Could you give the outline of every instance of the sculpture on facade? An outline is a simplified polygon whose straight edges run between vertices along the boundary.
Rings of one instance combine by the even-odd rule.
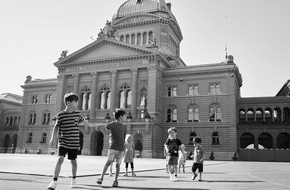
[[[62,50],[61,57],[61,58],[65,58],[67,56],[68,50],[64,50],[63,52]]]
[[[113,28],[111,24],[111,21],[110,23],[107,19],[107,21],[104,28],[99,30],[101,31],[98,33],[98,38],[103,37],[115,37],[113,38],[117,37],[115,35],[116,30],[114,29]]]
[[[140,102],[140,107],[145,107],[146,99],[145,95],[143,95]]]
[[[159,48],[159,43],[156,39],[152,40],[149,39],[150,44],[149,48]]]

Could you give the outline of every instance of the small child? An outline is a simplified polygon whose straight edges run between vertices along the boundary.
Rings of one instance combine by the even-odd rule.
[[[124,176],[128,176],[128,167],[129,163],[131,164],[132,176],[134,176],[135,178],[136,174],[134,172],[134,165],[133,161],[135,156],[135,150],[134,143],[132,141],[132,135],[128,134],[127,134],[125,138],[125,145],[124,160],[126,172],[125,172]]]
[[[185,165],[187,153],[185,150],[185,146],[183,143],[180,147],[181,150],[179,150],[179,156],[178,161],[179,169],[179,173],[181,173],[180,170],[182,166],[183,169],[183,173],[185,173]]]
[[[178,150],[180,149],[180,145],[182,145],[181,141],[176,137],[177,133],[177,129],[174,127],[170,127],[168,130],[169,137],[166,141],[165,144],[166,152],[168,152],[169,156],[168,164],[170,173],[170,180],[174,182],[178,181],[177,180],[177,173],[178,155]],[[182,150],[181,150],[182,152],[184,151]]]
[[[194,175],[193,174],[192,180],[196,180],[195,179],[198,175],[197,176],[196,171],[198,168],[199,176],[198,181],[202,181],[201,175],[202,175],[203,170],[204,156],[204,152],[202,146],[200,145],[201,141],[201,138],[197,136],[193,139],[194,148],[193,155],[192,154],[193,160],[193,162],[192,171]]]
[[[52,147],[53,140],[57,132],[58,146],[58,156],[54,171],[53,178],[49,185],[48,185],[47,189],[52,189],[52,190],[56,189],[58,179],[65,156],[68,155],[68,158],[71,162],[72,169],[72,173],[71,188],[77,188],[76,182],[77,164],[77,157],[78,151],[80,147],[79,139],[80,123],[84,123],[86,127],[94,127],[83,117],[81,115],[80,111],[77,111],[79,98],[77,94],[73,93],[68,93],[64,95],[64,99],[65,109],[58,113],[56,117],[56,122],[53,128],[51,138],[49,142],[49,147]]]
[[[119,110],[114,113],[116,121],[109,124],[108,123],[107,127],[104,129],[109,131],[110,133],[109,138],[109,143],[110,143],[108,151],[107,160],[104,166],[100,177],[97,181],[97,183],[101,185],[102,183],[107,170],[110,166],[113,161],[116,160],[116,167],[115,178],[113,182],[113,187],[118,187],[118,180],[120,169],[120,167],[124,150],[124,146],[126,133],[126,126],[121,123],[126,121],[126,112],[123,110]]]

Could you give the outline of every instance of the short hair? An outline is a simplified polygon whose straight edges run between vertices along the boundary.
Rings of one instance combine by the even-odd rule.
[[[171,133],[169,132],[174,131],[176,133],[177,133],[177,129],[175,127],[171,127],[168,129],[168,133]]]
[[[79,101],[77,100],[79,100],[79,96],[76,94],[72,92],[68,93],[67,92],[64,96],[64,102],[66,106],[67,102]]]
[[[201,143],[201,138],[199,136],[195,136],[197,137],[193,138],[193,142],[200,143]]]
[[[114,115],[116,119],[119,119],[120,116],[123,116],[127,113],[123,110],[118,110],[114,112]]]

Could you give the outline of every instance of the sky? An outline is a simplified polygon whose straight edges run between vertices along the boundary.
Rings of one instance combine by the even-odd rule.
[[[172,11],[175,16],[183,34],[180,51],[180,56],[187,66],[203,64],[219,63],[225,60],[225,46],[229,55],[233,55],[235,63],[238,67],[243,79],[241,90],[241,97],[262,97],[275,96],[281,88],[290,77],[290,19],[290,0],[164,0],[172,4]],[[0,80],[0,93],[11,93],[23,95],[23,86],[27,75],[31,75],[33,79],[47,79],[56,78],[58,73],[57,68],[52,64],[58,60],[63,50],[69,50],[68,55],[93,42],[92,38],[96,40],[99,29],[104,27],[107,20],[111,21],[112,17],[126,0],[24,0],[0,0],[0,63],[1,67]]]

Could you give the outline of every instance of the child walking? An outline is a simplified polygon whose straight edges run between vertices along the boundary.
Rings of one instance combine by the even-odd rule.
[[[180,147],[182,144],[180,140],[176,137],[177,135],[177,129],[174,127],[172,127],[168,129],[169,138],[166,140],[165,145],[166,151],[167,151],[169,155],[168,166],[169,166],[170,178],[171,181],[176,182],[177,180],[177,173],[178,155],[178,150],[184,151],[180,149]]]
[[[136,176],[136,174],[134,172],[134,165],[133,160],[135,156],[135,148],[134,144],[132,140],[132,135],[128,134],[127,133],[125,140],[125,145],[124,160],[126,172],[125,172],[124,176],[128,176],[128,166],[130,162],[132,172],[132,176]]]
[[[108,168],[115,159],[116,161],[116,166],[115,179],[112,186],[114,187],[118,187],[118,178],[120,170],[120,165],[122,160],[122,156],[124,151],[124,147],[126,132],[126,128],[127,127],[122,124],[126,119],[126,112],[122,110],[117,110],[119,111],[116,111],[114,116],[115,116],[116,121],[111,123],[107,125],[106,129],[110,131],[109,140],[110,143],[108,151],[107,160],[104,166],[101,176],[97,181],[98,184],[102,184],[104,177],[105,174]]]
[[[179,168],[179,173],[181,173],[180,168],[181,170],[181,166],[183,169],[183,173],[185,173],[185,165],[187,153],[185,150],[185,145],[183,144],[181,145],[180,146],[181,151],[180,149],[179,152],[178,162]]]
[[[194,151],[192,156],[193,158],[193,164],[192,169],[193,175],[192,180],[195,180],[198,175],[196,173],[197,168],[199,173],[198,181],[202,181],[202,178],[201,178],[203,170],[204,156],[204,152],[202,147],[200,143],[201,143],[201,138],[197,136],[193,139],[194,149]]]
[[[47,189],[53,190],[56,189],[57,182],[64,159],[67,153],[68,155],[68,159],[71,160],[72,170],[72,175],[71,188],[77,187],[76,183],[77,161],[77,157],[78,151],[80,147],[79,140],[79,131],[80,123],[84,123],[86,126],[93,127],[89,122],[83,118],[78,110],[77,111],[79,97],[74,93],[68,93],[64,95],[65,109],[56,115],[56,122],[53,128],[51,138],[49,142],[49,146],[51,147],[54,137],[56,132],[58,132],[58,156],[56,165],[54,170],[53,179],[48,186]]]

